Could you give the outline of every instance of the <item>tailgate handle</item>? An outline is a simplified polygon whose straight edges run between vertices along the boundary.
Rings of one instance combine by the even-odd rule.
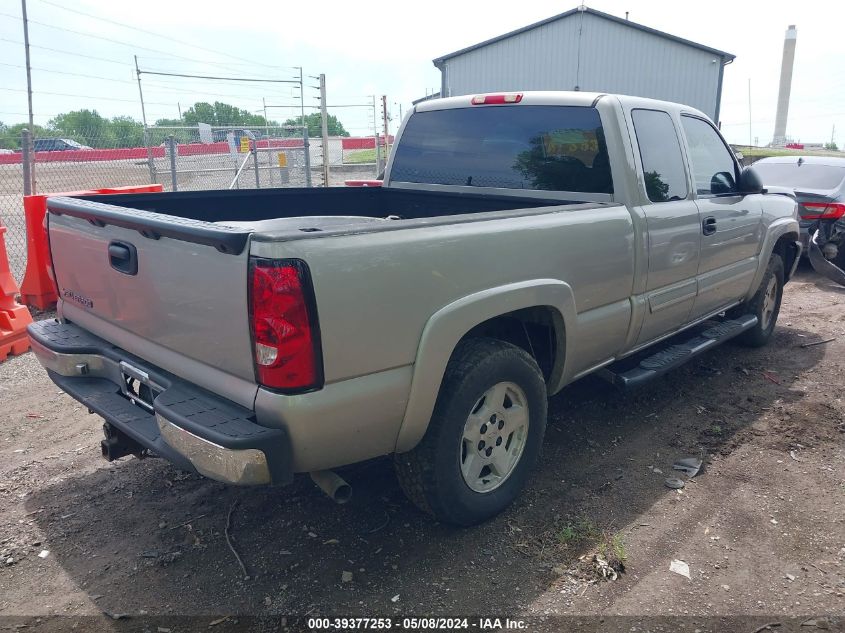
[[[131,275],[136,275],[138,271],[137,251],[134,245],[125,242],[115,241],[109,242],[108,251],[109,259],[111,267],[124,274]]]

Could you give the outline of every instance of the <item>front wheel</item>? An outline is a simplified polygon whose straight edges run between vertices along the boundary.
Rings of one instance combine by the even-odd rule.
[[[441,521],[461,525],[471,525],[493,517],[509,505],[520,492],[539,454],[545,430],[547,410],[546,391],[542,374],[534,359],[522,349],[498,339],[467,339],[459,344],[448,364],[428,430],[422,440],[412,451],[395,456],[395,464],[400,483],[409,498],[419,507]]]
[[[771,337],[778,317],[783,294],[784,282],[784,265],[781,257],[776,254],[771,257],[759,288],[751,300],[735,309],[739,313],[746,314],[751,313],[758,317],[757,324],[737,337],[738,342],[750,347],[760,347],[765,345]]]

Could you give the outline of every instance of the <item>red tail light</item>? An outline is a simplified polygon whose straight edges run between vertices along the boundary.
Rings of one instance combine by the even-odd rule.
[[[474,105],[478,105],[507,104],[518,103],[522,100],[523,94],[521,93],[507,93],[503,94],[475,95],[470,102]]]
[[[321,359],[315,304],[308,269],[303,261],[290,259],[280,260],[252,259],[250,270],[250,292],[251,324],[254,348],[254,360],[258,382],[264,386],[290,392],[300,392],[320,387],[322,382]]]
[[[845,216],[845,204],[839,203],[803,203],[803,206],[812,214],[802,215],[802,219],[806,220],[827,219],[838,219]]]

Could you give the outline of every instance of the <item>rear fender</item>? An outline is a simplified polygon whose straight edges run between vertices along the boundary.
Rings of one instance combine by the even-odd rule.
[[[481,291],[462,298],[441,308],[427,321],[421,337],[415,362],[410,394],[404,417],[396,441],[396,452],[408,452],[423,438],[432,414],[446,367],[454,349],[463,336],[474,327],[490,319],[516,310],[539,306],[550,306],[559,312],[565,333],[572,335],[576,320],[574,295],[570,286],[560,280],[540,279],[506,285]],[[559,335],[557,359],[551,380],[567,375],[565,364],[569,353],[559,353],[565,339]],[[549,392],[555,392],[555,384],[550,384]]]

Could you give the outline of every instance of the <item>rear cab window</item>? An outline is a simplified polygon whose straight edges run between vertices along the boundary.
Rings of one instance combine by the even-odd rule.
[[[675,127],[669,114],[662,111],[642,109],[636,109],[631,113],[643,168],[646,192],[650,201],[655,202],[675,201],[685,199],[688,194],[688,185],[680,143]]]
[[[400,182],[514,189],[612,194],[613,188],[606,143],[599,113],[595,108],[579,106],[507,105],[449,109],[415,113],[408,121],[396,150],[390,174],[391,180]]]
[[[703,119],[687,115],[681,115],[682,126],[686,137],[696,194],[700,197],[723,195],[734,195],[738,194],[737,179],[737,167],[733,155],[713,126]]]

